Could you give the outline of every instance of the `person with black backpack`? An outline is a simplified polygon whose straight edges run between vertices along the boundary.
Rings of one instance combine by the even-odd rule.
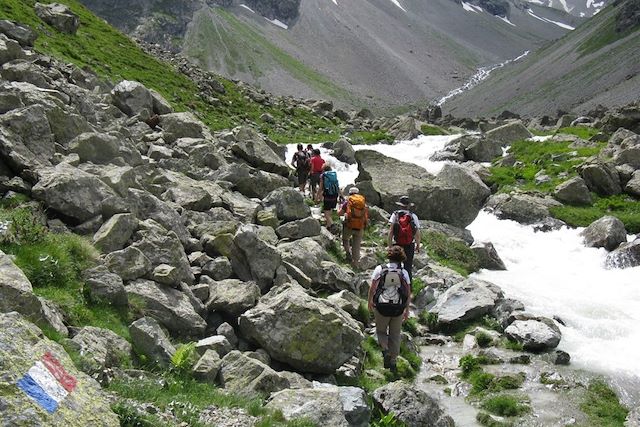
[[[293,156],[291,163],[291,165],[295,168],[299,187],[300,191],[304,194],[305,189],[307,181],[311,167],[310,156],[304,149],[302,144],[297,144],[297,152]]]
[[[332,212],[336,207],[338,202],[338,198],[342,197],[338,181],[337,174],[331,167],[329,164],[325,163],[322,169],[323,171],[320,177],[320,181],[317,196],[318,200],[322,199],[323,203],[322,211],[324,215],[326,228],[331,231],[335,232],[333,227]]]
[[[388,248],[387,253],[388,263],[376,267],[372,275],[372,280],[368,297],[368,309],[374,313],[377,339],[383,351],[384,361],[384,367],[389,368],[392,372],[396,372],[396,360],[400,352],[401,334],[402,323],[408,319],[411,294],[409,274],[402,266],[406,256],[402,248],[396,245]]]
[[[402,207],[402,209],[396,210],[391,216],[389,220],[390,226],[388,236],[388,246],[397,245],[402,247],[406,256],[404,267],[407,271],[412,281],[412,268],[414,253],[419,252],[421,243],[420,227],[420,223],[417,215],[409,210],[415,205],[411,203],[408,196],[402,196],[396,204]]]

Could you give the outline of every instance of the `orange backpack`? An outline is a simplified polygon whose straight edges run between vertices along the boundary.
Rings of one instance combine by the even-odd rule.
[[[360,230],[365,228],[368,222],[368,209],[365,202],[365,196],[358,194],[349,195],[347,202],[345,216],[345,223],[346,227],[356,230]]]

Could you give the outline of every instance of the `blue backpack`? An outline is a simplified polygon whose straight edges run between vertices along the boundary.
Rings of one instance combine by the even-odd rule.
[[[327,171],[323,173],[323,182],[324,196],[332,198],[333,197],[338,197],[339,193],[339,186],[336,171]]]

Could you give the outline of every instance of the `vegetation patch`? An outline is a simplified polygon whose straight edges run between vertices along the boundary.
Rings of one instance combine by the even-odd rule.
[[[493,393],[508,390],[519,389],[523,383],[525,378],[525,374],[498,376],[486,372],[482,369],[482,365],[492,362],[485,358],[477,357],[469,354],[462,357],[459,362],[461,370],[461,378],[469,382],[472,386],[470,394],[475,395],[481,394],[485,392],[489,392]]]
[[[589,417],[590,425],[596,425],[606,427],[622,427],[628,414],[628,410],[620,402],[615,392],[602,380],[594,380],[589,384],[585,398],[581,406],[582,411]]]
[[[384,130],[380,130],[376,131],[354,131],[349,135],[352,145],[368,145],[373,144],[386,143],[391,144],[395,139]]]
[[[574,227],[585,227],[601,217],[609,215],[614,216],[621,220],[629,233],[640,233],[640,204],[637,200],[630,196],[622,194],[613,196],[603,197],[592,194],[594,201],[592,206],[583,207],[569,206],[551,207],[550,211],[553,216],[561,220]]]
[[[616,22],[615,17],[611,16],[605,22],[598,30],[593,32],[592,36],[586,40],[578,47],[578,51],[581,57],[597,51],[606,46],[608,46],[618,40],[620,40],[640,29],[640,26],[632,27],[624,31],[616,31]]]
[[[424,124],[422,125],[421,125],[420,129],[423,135],[447,135],[450,133],[444,129],[440,127],[435,125]]]
[[[424,231],[421,238],[423,247],[426,249],[428,255],[437,262],[456,271],[462,275],[467,276],[473,272],[478,271],[479,267],[479,261],[477,255],[461,240],[452,238],[442,233],[435,231]]]

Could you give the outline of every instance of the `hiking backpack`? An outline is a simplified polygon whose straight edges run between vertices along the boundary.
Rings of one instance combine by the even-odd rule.
[[[327,171],[323,173],[323,186],[324,196],[331,198],[337,198],[339,194],[339,186],[336,171]]]
[[[311,169],[311,165],[310,158],[307,152],[305,151],[298,151],[296,154],[296,170],[301,171],[308,171]]]
[[[345,215],[345,226],[354,230],[361,230],[365,228],[368,220],[368,209],[367,209],[364,196],[359,194],[350,195],[347,200]]]
[[[376,290],[374,294],[373,301],[374,306],[381,315],[389,317],[395,317],[401,315],[407,307],[409,296],[409,286],[404,277],[402,268],[392,268],[387,266],[383,266]]]
[[[408,211],[401,210],[396,212],[396,221],[394,224],[394,231],[393,229],[394,240],[397,245],[404,246],[411,244],[413,242],[416,229],[416,224],[414,224],[413,215]]]

